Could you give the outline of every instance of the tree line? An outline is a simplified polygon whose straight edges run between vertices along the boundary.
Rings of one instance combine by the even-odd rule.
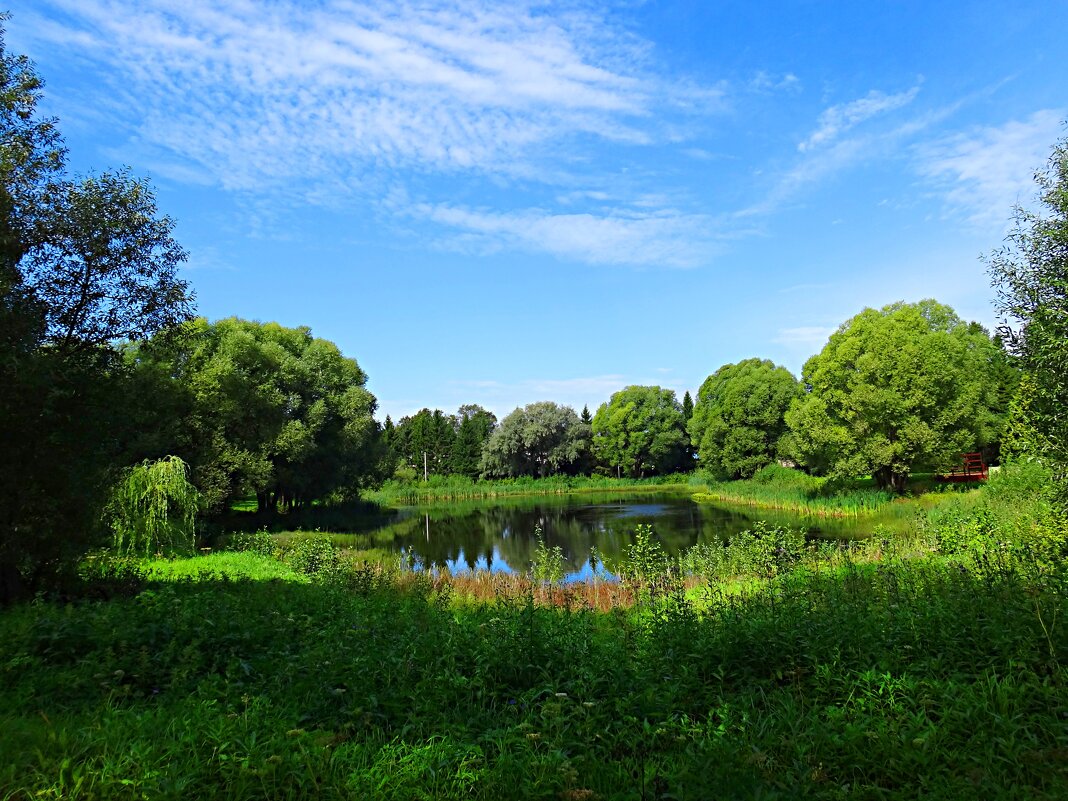
[[[255,496],[261,509],[284,510],[351,499],[388,478],[454,473],[476,478],[597,473],[635,478],[700,468],[719,478],[745,478],[772,461],[790,461],[811,472],[844,477],[871,474],[883,486],[901,489],[912,470],[948,468],[962,451],[986,448],[1038,455],[1061,465],[1068,463],[1068,299],[1068,143],[1061,141],[1039,179],[1041,210],[1016,212],[1016,226],[1005,247],[988,259],[1006,326],[994,336],[933,300],[865,310],[841,325],[821,352],[807,361],[799,379],[765,359],[722,366],[705,380],[694,398],[657,386],[630,386],[614,394],[592,414],[548,401],[529,404],[500,419],[478,405],[463,406],[454,414],[427,409],[397,422],[376,420],[377,403],[357,362],[309,330],[231,318],[212,322],[195,316],[194,291],[177,273],[187,254],[172,236],[174,222],[158,210],[151,185],[124,170],[74,177],[66,168],[66,150],[56,121],[39,114],[42,81],[27,58],[7,53],[0,24],[0,458],[0,601],[24,595],[58,574],[91,544],[104,541],[108,503],[133,466],[176,456],[187,466],[201,515],[222,514],[238,502]]]
[[[962,321],[948,306],[927,300],[867,309],[839,326],[822,351],[807,361],[800,379],[771,361],[754,358],[720,367],[702,383],[694,402],[687,391],[680,402],[673,390],[655,386],[629,386],[614,394],[592,416],[546,400],[514,410],[497,425],[492,414],[476,406],[463,407],[457,416],[427,409],[386,426],[390,451],[407,478],[450,472],[485,478],[590,473],[638,478],[701,469],[717,479],[747,478],[774,461],[793,463],[813,473],[849,478],[871,474],[879,486],[902,492],[910,474],[919,469],[942,470],[958,464],[961,453],[983,449],[996,460],[1021,375],[1001,341],[977,324]],[[463,431],[465,460],[461,463],[454,457]],[[475,467],[474,439],[481,438],[481,455]]]

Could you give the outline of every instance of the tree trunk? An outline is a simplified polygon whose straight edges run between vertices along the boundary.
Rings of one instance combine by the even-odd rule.
[[[909,477],[908,473],[893,473],[891,477],[891,485],[894,491],[898,494],[903,494],[906,490]]]
[[[902,473],[895,471],[890,467],[884,467],[873,472],[873,477],[878,488],[892,491],[897,494],[903,494],[906,490],[909,477],[909,473]]]

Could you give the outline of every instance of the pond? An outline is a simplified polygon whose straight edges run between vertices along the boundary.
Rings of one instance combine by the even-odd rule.
[[[547,546],[560,546],[567,563],[568,579],[584,579],[592,574],[590,558],[592,548],[611,561],[621,557],[640,523],[653,527],[654,537],[672,555],[701,542],[723,542],[728,536],[753,527],[759,521],[806,530],[811,538],[858,539],[870,536],[876,523],[871,519],[812,519],[776,511],[695,503],[688,493],[643,493],[631,495],[563,495],[502,498],[390,510],[372,521],[353,520],[348,534],[335,526],[333,540],[342,547],[385,549],[413,568],[446,568],[454,573],[475,570],[502,572],[526,572],[534,557],[539,529]]]

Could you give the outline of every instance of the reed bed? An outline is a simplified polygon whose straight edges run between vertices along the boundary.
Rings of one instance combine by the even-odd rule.
[[[691,489],[690,476],[680,474],[642,479],[634,479],[592,476],[554,476],[542,478],[525,477],[500,480],[474,480],[461,476],[432,476],[428,482],[408,482],[388,481],[379,489],[366,494],[364,499],[383,506],[416,505],[444,501],[473,500],[526,495],[562,495],[586,493],[683,491]]]

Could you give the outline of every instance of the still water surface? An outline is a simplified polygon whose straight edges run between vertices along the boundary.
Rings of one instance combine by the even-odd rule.
[[[336,544],[360,548],[378,547],[392,552],[412,567],[448,568],[452,572],[479,570],[525,573],[529,568],[537,546],[536,532],[539,528],[547,545],[562,548],[571,580],[591,576],[591,548],[613,561],[621,556],[639,524],[651,524],[656,539],[673,555],[699,542],[723,542],[728,536],[753,527],[758,520],[805,530],[813,537],[855,539],[869,536],[874,524],[866,520],[831,520],[804,518],[776,511],[693,503],[688,493],[645,493],[628,496],[562,495],[493,499],[393,510],[372,523],[354,521],[353,532],[334,534]]]

